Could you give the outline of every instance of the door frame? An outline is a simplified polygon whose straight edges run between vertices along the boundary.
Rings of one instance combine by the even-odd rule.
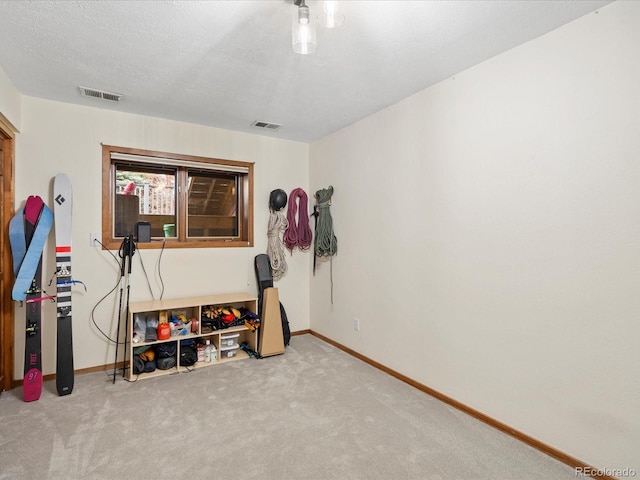
[[[7,287],[13,284],[12,265],[9,237],[9,223],[15,212],[14,208],[15,130],[10,123],[5,120],[4,116],[0,114],[0,140],[3,144],[3,150],[4,160],[2,164],[3,172],[1,179],[3,181],[2,214],[3,223],[0,227],[3,236],[2,249],[2,270],[4,289],[0,293],[1,297],[0,322],[0,353],[2,357],[0,361],[0,393],[5,390],[13,389],[14,369],[14,305],[11,295],[11,289]]]

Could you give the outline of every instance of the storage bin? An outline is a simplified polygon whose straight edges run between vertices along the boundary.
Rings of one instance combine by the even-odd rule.
[[[232,333],[228,334],[221,334],[220,337],[220,343],[221,347],[229,347],[238,346],[239,333]]]
[[[190,322],[186,324],[175,324],[171,323],[170,326],[171,337],[178,336],[184,336],[188,335],[191,331],[191,322]]]
[[[221,346],[220,351],[220,358],[222,359],[235,357],[237,355],[239,348],[239,346],[236,342],[236,345],[232,346]]]

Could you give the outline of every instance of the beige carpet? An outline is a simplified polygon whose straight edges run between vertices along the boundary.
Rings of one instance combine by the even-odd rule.
[[[321,480],[336,479],[423,479],[428,480],[507,479],[575,479],[573,469],[485,425],[312,336],[294,336],[284,355],[258,360],[251,359],[180,374],[130,383],[119,377],[114,386],[106,373],[78,375],[72,395],[58,398],[54,382],[46,382],[40,401],[24,404],[20,388],[0,395],[0,479],[255,479],[266,480],[297,479]]]

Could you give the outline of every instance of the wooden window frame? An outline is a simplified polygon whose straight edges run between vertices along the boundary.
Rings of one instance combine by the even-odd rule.
[[[176,236],[161,239],[154,237],[151,242],[138,243],[136,247],[145,249],[164,248],[199,248],[254,247],[254,201],[253,196],[254,184],[253,163],[155,151],[108,145],[102,145],[102,249],[115,250],[120,249],[123,239],[114,236],[115,182],[115,166],[119,161],[112,159],[112,154],[120,154],[141,157],[135,162],[144,167],[147,158],[146,165],[153,165],[151,159],[159,162],[165,161],[184,162],[190,165],[200,164],[203,169],[215,171],[215,166],[220,166],[220,172],[228,173],[228,169],[236,168],[245,170],[240,174],[241,188],[238,197],[238,211],[239,235],[235,237],[201,237],[191,238],[187,236],[187,215],[188,191],[178,191],[176,197],[176,211],[177,227]],[[182,171],[177,176],[184,175]]]

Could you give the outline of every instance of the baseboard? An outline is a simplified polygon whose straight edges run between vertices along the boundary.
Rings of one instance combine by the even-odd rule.
[[[441,401],[524,443],[557,460],[573,468],[578,478],[580,472],[593,472],[589,477],[606,480],[617,480],[616,477],[595,473],[602,471],[542,442],[460,402],[385,366],[313,330],[309,330],[310,334],[380,370]]]

